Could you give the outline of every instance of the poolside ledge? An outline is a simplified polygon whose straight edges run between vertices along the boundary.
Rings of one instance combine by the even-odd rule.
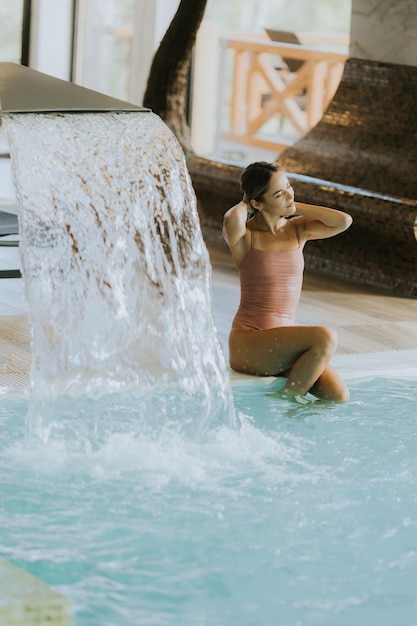
[[[55,591],[44,582],[5,560],[0,558],[0,623],[9,626],[38,626],[44,624],[52,626],[72,626],[72,612],[71,601],[61,594]]]

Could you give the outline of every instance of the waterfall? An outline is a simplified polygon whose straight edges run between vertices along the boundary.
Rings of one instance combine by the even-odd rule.
[[[211,269],[198,218],[194,193],[181,147],[168,127],[153,113],[82,113],[4,114],[3,121],[10,148],[12,171],[19,211],[21,263],[32,336],[32,388],[27,430],[44,440],[58,433],[66,437],[84,430],[87,436],[101,428],[120,428],[120,415],[129,405],[130,420],[143,427],[173,424],[197,434],[219,424],[231,425],[235,419],[228,374],[213,319],[210,289]]]

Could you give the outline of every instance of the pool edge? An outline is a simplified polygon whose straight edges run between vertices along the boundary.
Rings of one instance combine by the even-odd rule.
[[[417,349],[411,349],[409,350],[393,350],[380,352],[337,354],[332,360],[331,364],[346,381],[378,377],[391,378],[408,378],[417,379]],[[276,377],[260,377],[236,372],[229,368],[228,369],[232,386],[243,384],[270,384]]]
[[[6,560],[0,557],[0,579],[1,583],[0,606],[0,623],[9,626],[37,626],[41,624],[48,624],[52,626],[72,626],[72,604],[70,599],[56,591],[45,582]]]

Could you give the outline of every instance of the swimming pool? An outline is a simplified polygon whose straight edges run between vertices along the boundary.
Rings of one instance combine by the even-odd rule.
[[[0,400],[0,465],[3,497],[0,514],[2,556],[53,586],[73,601],[75,626],[176,625],[202,626],[391,625],[415,624],[417,556],[416,535],[416,378],[398,377],[387,369],[365,379],[350,380],[352,396],[348,405],[286,403],[269,394],[280,381],[229,382],[214,326],[209,295],[210,272],[184,156],[171,134],[150,113],[141,117],[106,114],[9,116],[22,227],[21,249],[32,331],[32,399],[9,395]],[[42,163],[42,184],[32,163]]]
[[[239,428],[219,427],[198,444],[168,428],[154,436],[134,429],[128,413],[119,416],[130,426],[118,434],[111,434],[94,449],[74,452],[60,442],[38,445],[24,441],[24,422],[28,404],[25,398],[9,397],[0,401],[2,431],[0,459],[3,488],[1,519],[3,556],[53,586],[73,601],[75,626],[120,626],[130,624],[229,626],[323,624],[335,626],[410,625],[417,623],[417,401],[416,378],[375,376],[350,380],[351,400],[345,405],[314,403],[304,406],[283,402],[267,394],[280,383],[266,381],[233,385],[234,402],[240,418]]]

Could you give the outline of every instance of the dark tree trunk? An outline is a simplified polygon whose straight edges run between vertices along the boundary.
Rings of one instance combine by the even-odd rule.
[[[190,130],[186,119],[189,71],[192,52],[195,42],[197,33],[204,14],[207,0],[181,0],[177,11],[153,58],[143,102],[144,106],[149,108],[163,119],[177,137],[186,155],[190,157],[193,153],[191,143]]]

